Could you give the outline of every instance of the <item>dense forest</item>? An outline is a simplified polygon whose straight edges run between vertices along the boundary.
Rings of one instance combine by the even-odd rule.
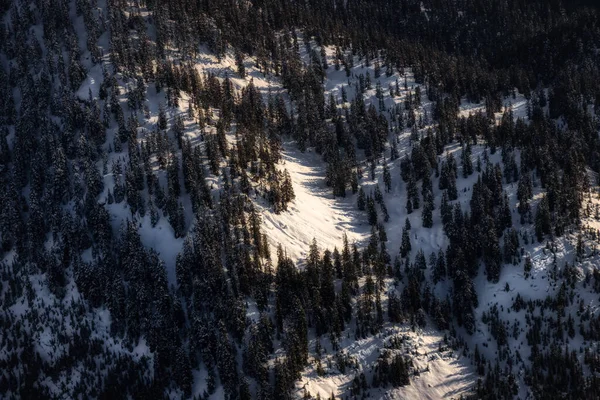
[[[282,399],[323,397],[305,384],[311,376],[349,375],[348,382],[325,395],[333,399],[357,399],[397,394],[424,373],[407,337],[386,333],[402,325],[414,333],[429,328],[440,332],[439,354],[455,353],[471,367],[473,378],[459,396],[476,399],[600,399],[600,315],[594,306],[600,292],[597,250],[600,232],[590,221],[600,221],[598,198],[600,159],[597,110],[600,105],[600,13],[594,2],[550,0],[308,0],[174,0],[169,2],[114,0],[0,0],[0,333],[0,398],[123,398]],[[324,173],[316,178],[336,202],[351,201],[354,213],[369,229],[363,242],[342,238],[332,249],[313,239],[298,259],[265,230],[265,219],[296,213],[298,184],[289,153],[317,154]],[[382,339],[374,362],[362,366],[348,348],[370,339]],[[519,115],[512,105],[521,99],[523,107]],[[207,66],[224,65],[224,75]],[[441,238],[436,248],[426,238]]]

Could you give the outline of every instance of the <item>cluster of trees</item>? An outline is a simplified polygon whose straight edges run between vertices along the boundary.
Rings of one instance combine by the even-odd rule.
[[[53,397],[50,387],[79,371],[81,379],[70,387],[69,397],[144,398],[176,392],[190,398],[195,367],[208,370],[206,398],[221,384],[228,398],[291,398],[294,382],[308,363],[308,332],[327,338],[335,351],[346,328],[358,339],[378,333],[386,321],[425,325],[427,313],[441,330],[460,326],[473,333],[478,299],[473,283],[482,261],[487,279],[497,283],[504,263],[524,263],[525,276],[531,273],[531,258],[522,259],[521,247],[535,238],[515,229],[505,185],[516,185],[520,224],[533,227],[536,241],[564,234],[580,217],[587,167],[600,172],[600,142],[590,105],[600,105],[600,72],[594,49],[600,35],[598,11],[544,0],[401,1],[374,0],[368,3],[317,0],[312,2],[181,0],[170,2],[111,0],[101,9],[95,2],[46,0],[0,3],[4,24],[0,32],[0,246],[2,281],[0,319],[3,335],[0,345],[0,395],[10,398]],[[279,168],[283,135],[291,135],[302,151],[313,146],[327,164],[326,181],[336,197],[358,192],[358,209],[365,210],[373,232],[364,250],[344,240],[340,249],[321,251],[314,241],[302,271],[278,248],[275,266],[253,199],[261,195],[279,213],[295,198],[290,173]],[[527,338],[532,353],[525,380],[538,397],[550,397],[558,389],[577,399],[598,385],[596,376],[586,377],[580,360],[563,346],[568,337],[599,338],[599,318],[584,308],[576,319],[565,312],[573,301],[574,269],[568,265],[554,273],[566,282],[547,303],[516,306],[530,309]],[[380,186],[367,195],[359,183],[366,168],[373,179],[378,164],[382,164],[385,194],[401,179],[407,193],[406,214],[421,212],[422,227],[433,228],[438,212],[450,245],[428,257],[411,246],[410,223],[405,223],[399,254],[392,263],[385,225],[390,219]],[[515,390],[512,356],[505,345],[514,329],[492,308],[485,319],[502,355],[495,366],[478,355],[476,363],[483,379],[476,389],[479,397],[510,396]],[[231,77],[199,72],[194,65],[201,45],[206,44],[220,59],[233,51],[238,77],[247,80],[246,53],[261,73],[279,76],[289,96],[266,94],[252,82],[236,91]],[[142,244],[139,228],[148,214],[153,228],[164,217],[184,246],[175,263],[176,282],[169,282],[161,256]],[[373,386],[407,385],[411,362],[401,355],[379,360]],[[344,70],[349,79],[357,62],[373,68],[342,89],[340,99],[325,96],[323,82],[329,69]],[[528,124],[506,112],[496,124],[495,115],[516,89],[527,97]],[[468,210],[460,207],[457,181],[478,173]],[[55,331],[47,358],[35,346],[39,326]],[[485,103],[486,112],[461,117],[458,112],[462,99]],[[410,128],[411,150],[400,160],[396,134]],[[101,306],[110,311],[110,328],[102,334],[94,315]],[[117,232],[111,210],[125,208],[128,218]],[[594,369],[600,364],[597,352],[586,347],[584,362]],[[252,322],[246,317],[248,300],[255,301],[261,316]],[[148,357],[137,358],[132,351],[142,337],[148,346]],[[90,73],[96,85],[83,97],[78,91]],[[401,281],[401,291],[386,293],[386,278]],[[411,67],[418,86],[409,89],[404,68]],[[447,145],[459,143],[460,158],[444,153]],[[378,105],[366,103],[363,94],[374,88]],[[399,78],[385,89],[379,79],[398,73]],[[472,159],[473,146],[484,143],[483,158]],[[536,314],[547,307],[557,313],[559,320]],[[404,89],[405,103],[385,106]],[[400,177],[391,176],[389,162],[399,163]],[[448,289],[445,299],[433,294],[438,284]],[[336,51],[331,66],[325,50],[326,43]],[[425,97],[433,103],[430,116],[422,108]],[[503,165],[488,161],[499,150]],[[544,198],[534,203],[534,193],[542,188]],[[271,362],[278,343],[284,353]],[[562,376],[556,366],[566,366],[570,374]],[[38,287],[49,286],[48,299]],[[107,343],[122,343],[120,352]],[[442,190],[439,208],[434,194]]]

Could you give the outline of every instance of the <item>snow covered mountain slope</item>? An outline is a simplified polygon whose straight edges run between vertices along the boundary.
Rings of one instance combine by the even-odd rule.
[[[370,390],[370,395],[376,398],[456,398],[471,391],[477,381],[471,361],[459,349],[452,350],[453,339],[444,339],[444,333],[430,328],[413,330],[405,325],[387,323],[376,338],[354,340],[351,336],[341,342],[338,350],[321,359],[321,364],[326,365],[324,375],[316,372],[315,357],[297,384],[298,395],[313,394],[343,396],[347,394],[354,378],[363,373],[371,379],[378,355],[388,342],[397,337],[405,337],[406,343],[401,351],[411,355],[415,371],[410,384],[403,388]],[[265,232],[273,249],[281,244],[286,252],[300,267],[305,263],[311,241],[315,238],[322,249],[341,248],[344,235],[360,247],[367,246],[370,230],[366,215],[356,208],[357,195],[349,193],[346,198],[334,197],[325,182],[326,165],[312,147],[300,153],[295,142],[289,139],[283,142],[282,159],[278,167],[290,173],[296,198],[291,203],[287,211],[275,214],[270,206],[258,197],[256,204],[261,214]],[[400,180],[399,159],[394,162],[386,161],[392,177],[392,186],[389,193],[383,193],[391,221],[385,224],[388,235],[387,245],[393,256],[400,247],[402,228],[407,217],[411,221],[413,254],[422,249],[426,255],[446,248],[448,241],[442,229],[440,217],[435,213],[432,228],[423,228],[420,213],[407,214],[405,207],[407,197],[405,184]],[[181,250],[182,241],[161,233],[162,230],[173,231],[163,218],[154,229],[150,224],[150,215],[141,221],[140,235],[145,245],[158,251],[166,265],[170,282],[175,282],[175,257]],[[352,77],[348,79],[343,71],[329,70],[325,81],[326,95],[333,94],[341,104],[343,86],[349,102],[356,94],[352,86],[358,83],[358,75],[375,74],[373,66],[368,67],[358,64],[352,70]],[[254,69],[252,59],[245,62],[248,75],[245,79],[232,78],[236,90],[240,90],[252,81],[267,100],[269,94],[284,93],[278,78],[266,76]],[[236,76],[235,65],[230,54],[220,61],[207,51],[198,57],[202,62],[195,67],[200,71],[209,71],[219,77]],[[385,99],[386,108],[403,103],[407,96],[417,85],[408,69],[405,75],[396,74],[380,79],[384,88],[406,79],[406,87],[398,97]],[[503,285],[488,285],[483,277],[477,285],[483,305],[491,305],[497,294],[505,293]],[[383,166],[378,164],[373,180],[367,172],[359,185],[368,193],[372,193],[376,185],[384,187]],[[465,209],[469,207],[470,189],[477,177],[473,175],[468,179],[458,179],[459,202]],[[167,102],[164,95],[149,98],[151,116],[146,123],[148,131],[157,123],[158,104]],[[409,154],[411,146],[410,131],[404,130],[392,135],[397,139],[400,156]],[[209,125],[199,132],[192,121],[186,121],[186,137],[197,141],[199,135],[215,131],[214,126]],[[356,366],[342,374],[334,361],[338,354],[345,354]],[[515,118],[524,117],[524,99],[519,95],[516,100],[507,98],[505,104],[515,106]],[[461,108],[461,116],[485,110],[484,106],[465,103]],[[417,114],[426,120],[432,112],[431,105],[423,95],[423,105]],[[490,339],[488,334],[481,330],[474,338],[473,343],[483,344]],[[186,96],[183,95],[179,110],[170,111],[171,118],[178,114],[185,115]],[[452,145],[443,152],[459,158],[461,146]],[[375,89],[370,89],[364,96],[366,103],[376,104]],[[205,387],[201,382],[206,376],[202,372],[195,377],[200,380],[196,385],[195,393],[201,394]],[[473,162],[483,155],[483,147],[474,146],[472,156]],[[115,210],[114,219],[116,228],[126,215]],[[387,283],[389,293],[401,290],[390,279]],[[544,269],[537,257],[532,257],[537,270]],[[516,203],[515,193],[509,190],[513,210]],[[439,204],[442,192],[435,190],[435,203]],[[500,154],[490,157],[490,163],[500,162]],[[222,184],[222,180],[213,180],[215,192]],[[508,282],[517,281],[522,275],[506,278]],[[484,349],[483,353],[493,358],[494,354]],[[327,48],[328,57],[332,57],[333,49]],[[222,392],[218,391],[212,397],[218,399]],[[213,114],[218,120],[219,110],[214,110]],[[447,289],[440,287],[438,291],[442,295]],[[192,217],[189,213],[186,218],[191,222]],[[434,179],[434,188],[439,183]],[[532,282],[537,278],[534,272]]]
[[[595,116],[579,104],[560,120],[556,105],[579,97],[529,84],[534,73],[503,70],[487,81],[481,67],[479,80],[459,85],[445,74],[445,68],[470,68],[460,58],[429,70],[439,55],[416,48],[375,49],[334,40],[337,45],[320,45],[325,39],[295,30],[269,31],[275,18],[250,7],[256,2],[234,2],[236,7],[214,7],[212,2],[47,1],[0,3],[4,26],[0,38],[0,398],[191,398],[234,400],[312,398],[553,398],[558,386],[566,398],[582,398],[581,393],[600,385],[600,339],[598,251],[600,208],[598,178],[587,166],[599,158],[584,151],[597,135]],[[216,27],[224,21],[243,23],[246,14],[271,35],[249,43],[242,33]],[[415,3],[428,20],[437,18],[436,11]]]
[[[295,200],[291,203],[290,210],[276,215],[268,206],[262,209],[263,225],[273,247],[281,244],[289,256],[298,262],[302,263],[308,254],[309,246],[314,238],[325,248],[332,249],[342,243],[345,233],[350,243],[360,243],[365,239],[369,228],[362,214],[355,208],[353,195],[346,199],[334,198],[325,183],[325,167],[319,155],[310,150],[304,153],[298,152],[293,141],[284,143],[282,168],[288,169],[294,186]]]

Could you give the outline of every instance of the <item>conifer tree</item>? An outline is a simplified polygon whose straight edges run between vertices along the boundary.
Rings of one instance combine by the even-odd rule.
[[[409,231],[404,226],[402,233],[402,239],[400,249],[400,254],[402,258],[403,258],[407,257],[411,250],[411,242],[409,234]]]

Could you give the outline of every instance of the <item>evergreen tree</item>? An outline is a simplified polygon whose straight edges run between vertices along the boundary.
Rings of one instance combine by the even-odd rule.
[[[385,187],[385,190],[388,194],[391,190],[391,176],[387,163],[384,162],[383,174],[383,178]]]
[[[359,189],[358,193],[357,202],[357,207],[360,211],[364,211],[366,208],[366,203],[365,194],[363,189],[362,186]]]
[[[411,244],[410,237],[408,231],[405,226],[402,232],[402,237],[400,249],[400,254],[403,258],[407,257],[411,250]]]

